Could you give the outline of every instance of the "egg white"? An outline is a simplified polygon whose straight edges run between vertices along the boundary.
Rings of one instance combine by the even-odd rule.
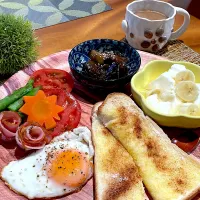
[[[1,175],[2,179],[8,184],[10,188],[19,193],[31,199],[36,198],[50,198],[55,197],[62,196],[68,193],[81,189],[76,187],[63,186],[48,178],[47,173],[46,167],[49,160],[49,155],[53,155],[58,152],[61,152],[66,150],[75,149],[86,154],[87,158],[91,163],[94,152],[91,140],[91,133],[87,127],[80,127],[71,132],[67,132],[53,139],[51,143],[47,145],[42,149],[34,153],[23,159],[15,161],[10,162],[7,166],[2,169]],[[88,175],[87,180],[92,176],[93,170],[91,165],[89,172],[89,177]]]

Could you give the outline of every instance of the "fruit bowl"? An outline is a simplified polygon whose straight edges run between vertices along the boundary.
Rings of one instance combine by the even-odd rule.
[[[68,60],[70,67],[70,68],[75,79],[84,86],[90,89],[107,90],[112,90],[123,86],[129,82],[134,74],[138,71],[141,63],[141,59],[139,53],[132,47],[126,43],[120,41],[109,39],[92,39],[94,40],[89,40],[81,43],[74,47],[71,51],[69,55]],[[83,64],[87,62],[90,58],[89,59],[89,54],[91,50],[95,50],[99,52],[111,51],[115,53],[120,53],[120,55],[127,59],[125,66],[127,67],[128,71],[127,75],[117,79],[104,80],[100,80],[86,75],[83,72],[84,65]]]
[[[152,61],[148,63],[145,67],[132,78],[131,83],[131,89],[133,97],[137,104],[141,107],[145,114],[151,117],[156,122],[160,125],[165,126],[171,127],[192,128],[196,128],[200,127],[200,116],[192,116],[184,114],[173,114],[165,115],[156,111],[152,110],[150,106],[146,103],[145,98],[145,88],[150,82],[154,80],[158,77],[163,73],[169,70],[173,64],[180,64],[185,65],[186,69],[191,70],[194,74],[196,78],[195,82],[200,84],[200,66],[197,65],[192,63],[186,62],[178,62],[163,60],[155,60],[157,61]]]

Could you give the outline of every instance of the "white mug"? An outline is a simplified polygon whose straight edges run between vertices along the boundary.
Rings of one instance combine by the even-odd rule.
[[[188,12],[182,8],[176,7],[168,3],[160,1],[152,0],[139,0],[131,3],[127,5],[126,10],[125,20],[122,21],[122,28],[126,35],[126,39],[131,46],[137,49],[151,52],[156,51],[160,49],[166,44],[169,39],[175,39],[185,32],[190,22],[190,16]],[[159,20],[151,20],[137,16],[135,12],[142,10],[149,10],[158,12],[163,14],[168,18]],[[176,14],[180,14],[184,16],[184,21],[181,27],[177,31],[173,32],[173,27]]]

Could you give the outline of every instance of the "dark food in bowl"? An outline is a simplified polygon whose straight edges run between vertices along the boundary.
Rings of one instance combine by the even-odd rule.
[[[118,79],[127,75],[128,75],[128,70],[126,66],[127,58],[121,56],[120,53],[117,54],[112,51],[106,51],[102,53],[98,52],[99,51],[92,50],[89,54],[90,59],[88,62],[84,63],[83,72],[85,75],[90,77],[93,78],[101,80],[107,80]]]

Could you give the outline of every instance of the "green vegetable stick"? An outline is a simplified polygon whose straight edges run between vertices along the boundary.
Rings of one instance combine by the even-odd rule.
[[[25,114],[21,112],[17,112],[22,119],[23,121],[26,117],[26,115]]]
[[[19,89],[14,91],[11,95],[9,95],[4,98],[0,100],[0,111],[4,110],[11,104],[29,92],[33,89],[33,84],[34,80],[30,79],[27,84],[23,87]]]
[[[18,111],[23,105],[24,104],[23,97],[22,97],[16,101],[8,106],[8,109],[12,111]],[[32,96],[36,95],[36,94],[41,87],[38,87],[34,88],[29,92],[26,94],[24,95],[27,96]]]

